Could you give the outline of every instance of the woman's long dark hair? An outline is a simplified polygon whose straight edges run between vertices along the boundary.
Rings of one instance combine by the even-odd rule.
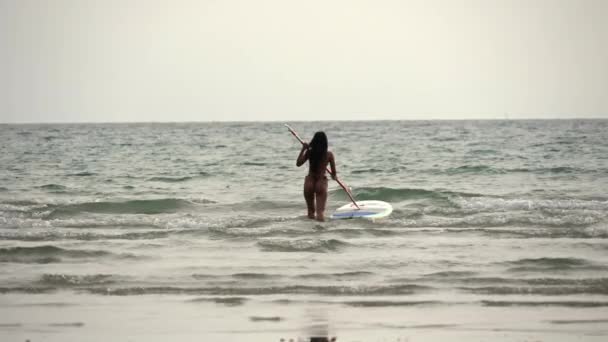
[[[309,161],[311,170],[317,171],[319,166],[326,158],[328,147],[328,142],[326,134],[321,131],[315,132],[315,134],[309,145],[310,149]]]

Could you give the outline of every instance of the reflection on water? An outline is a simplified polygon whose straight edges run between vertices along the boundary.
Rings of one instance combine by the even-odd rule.
[[[305,315],[305,321],[307,324],[304,328],[305,336],[309,337],[309,342],[323,342],[336,341],[336,337],[330,337],[334,334],[331,329],[330,318],[328,314],[328,308],[321,306],[316,307],[311,307],[306,310]]]
[[[304,313],[302,319],[302,331],[301,336],[296,339],[292,338],[287,339],[282,337],[279,341],[282,342],[334,342],[338,340],[331,326],[331,319],[329,315],[329,308],[322,306],[308,307]]]

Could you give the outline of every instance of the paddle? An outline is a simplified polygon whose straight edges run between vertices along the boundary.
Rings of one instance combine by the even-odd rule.
[[[336,177],[335,176],[335,181],[341,186],[355,206],[356,208],[360,210],[360,209],[348,188]],[[305,143],[299,136],[289,125],[285,124],[285,125],[290,132],[295,138],[299,140],[300,143],[304,145]],[[333,174],[332,173],[329,167],[327,167],[326,170],[331,176]]]

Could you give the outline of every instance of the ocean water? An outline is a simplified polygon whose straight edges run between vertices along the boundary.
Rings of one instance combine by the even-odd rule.
[[[608,336],[608,120],[561,120],[557,121],[451,121],[307,122],[291,123],[301,136],[310,138],[316,130],[325,130],[336,158],[339,177],[351,187],[356,199],[389,201],[395,209],[390,217],[378,221],[344,220],[320,223],[308,220],[301,188],[307,168],[294,166],[300,145],[280,123],[220,123],[0,125],[0,340],[90,341],[155,340],[255,341],[306,340],[312,336],[337,336],[339,341],[427,341],[464,340],[605,341]],[[349,201],[337,184],[331,181],[327,214]]]

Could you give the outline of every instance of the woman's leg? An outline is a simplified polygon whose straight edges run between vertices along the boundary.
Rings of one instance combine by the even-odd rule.
[[[304,195],[306,202],[308,210],[308,218],[313,219],[315,218],[315,183],[313,178],[306,175],[304,185]]]
[[[316,201],[316,219],[319,221],[324,221],[324,213],[327,200],[327,194],[328,182],[326,178],[322,178],[316,181],[314,190]]]

